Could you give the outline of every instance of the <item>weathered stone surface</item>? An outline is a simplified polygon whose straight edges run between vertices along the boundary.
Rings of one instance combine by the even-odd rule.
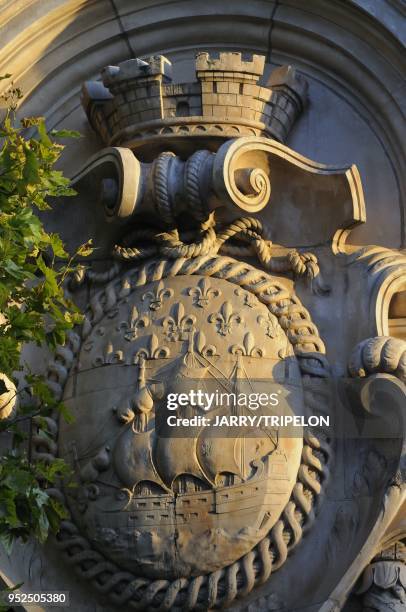
[[[25,23],[31,19],[32,3],[20,3],[18,12],[4,2],[5,46],[0,61],[29,95],[21,112],[43,114],[46,105],[48,125],[80,128],[86,137],[67,149],[64,165],[73,174],[87,163],[77,184],[80,194],[76,203],[63,205],[49,223],[64,234],[70,247],[92,236],[99,248],[88,272],[74,280],[75,295],[88,316],[80,342],[72,336],[68,349],[57,353],[49,380],[78,416],[75,427],[60,424],[58,452],[73,463],[80,486],[75,500],[68,491],[71,516],[60,535],[58,548],[35,549],[35,564],[28,546],[1,563],[10,582],[25,581],[24,589],[70,589],[74,610],[107,610],[128,605],[133,581],[139,608],[194,609],[198,601],[235,610],[301,610],[309,612],[404,606],[403,560],[376,557],[387,544],[404,536],[404,490],[400,476],[404,414],[404,328],[405,256],[395,248],[404,243],[402,166],[404,162],[399,8],[395,2],[322,3],[231,3],[219,18],[218,2],[149,3],[121,1],[116,5],[119,21],[109,2],[36,4],[36,28],[42,36],[28,48],[35,69],[26,71]],[[223,531],[209,539],[191,513],[179,511],[197,482],[181,476],[172,491],[175,461],[189,457],[211,496],[231,488],[230,482],[213,482],[201,445],[180,453],[181,443],[151,453],[156,476],[164,485],[154,498],[139,486],[140,453],[140,435],[153,431],[150,390],[166,380],[179,382],[179,361],[204,354],[205,358],[226,369],[243,365],[252,381],[263,367],[270,380],[281,385],[294,378],[290,408],[296,413],[319,410],[334,417],[334,440],[296,438],[284,451],[289,457],[285,491],[266,492],[276,481],[268,478],[249,509],[239,500],[229,521],[200,502],[192,509],[211,517],[209,529]],[[95,78],[104,64],[104,86],[94,81],[87,89],[86,107],[92,122],[107,142],[120,132],[116,144],[134,147],[137,156],[122,146],[99,155],[100,145],[78,105],[80,83]],[[161,504],[166,498],[174,520],[151,525],[136,515],[136,503]],[[271,504],[269,522],[240,538],[240,520],[253,524]],[[153,122],[164,132],[176,123],[183,133],[136,132],[136,126]],[[286,145],[257,137],[261,130],[282,140],[301,111]],[[241,490],[255,484],[257,466],[246,467]],[[210,116],[213,132],[191,137],[190,129],[201,128]],[[129,518],[131,508],[130,545],[124,547],[123,517]],[[247,122],[257,123],[252,136],[237,140]],[[120,577],[114,605],[107,603],[110,586]],[[245,48],[255,57],[221,50],[241,48],[242,22]],[[63,556],[80,572],[80,584],[67,571]],[[348,417],[354,436],[337,435]],[[95,204],[98,185],[103,185],[104,208]],[[305,109],[302,74],[309,84],[309,104]],[[272,450],[259,459],[272,466],[276,456]],[[365,213],[360,179],[354,161],[363,177],[368,223]],[[357,581],[365,570],[366,583],[359,594]],[[203,49],[195,62],[196,33]],[[168,377],[161,374],[165,363],[174,369]],[[382,243],[390,248],[349,245]],[[113,245],[121,263],[111,263]],[[238,215],[255,217],[235,225]],[[149,230],[146,244],[136,232]],[[347,379],[347,364],[355,346],[349,369],[354,379]],[[42,451],[52,458],[54,442]],[[128,220],[135,231],[123,235]],[[180,528],[176,546],[170,534]],[[116,501],[109,488],[125,496]],[[330,169],[307,158],[333,164]],[[234,455],[224,447],[223,460]],[[158,261],[144,264],[147,254]]]

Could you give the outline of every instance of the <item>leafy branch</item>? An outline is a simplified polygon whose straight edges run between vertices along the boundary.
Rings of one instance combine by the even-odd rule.
[[[66,130],[48,132],[43,117],[27,117],[16,126],[15,111],[23,93],[12,83],[2,96],[8,107],[0,124],[0,372],[16,382],[16,373],[24,369],[21,358],[23,346],[29,342],[54,350],[58,344],[64,344],[69,331],[82,321],[82,316],[75,304],[65,296],[64,287],[68,275],[75,270],[75,258],[89,256],[92,251],[91,240],[84,244],[73,254],[68,254],[59,234],[47,232],[38,213],[51,209],[50,199],[75,195],[67,177],[55,167],[64,147],[54,139],[79,137],[79,133]],[[17,395],[29,389],[30,403],[20,403],[19,412],[8,420],[0,420],[0,435],[12,433],[14,437],[14,449],[2,454],[0,464],[0,541],[9,553],[16,537],[25,540],[33,536],[43,543],[50,530],[56,531],[65,509],[46,491],[59,479],[67,477],[69,471],[64,463],[59,460],[49,465],[32,463],[22,443],[27,437],[26,431],[19,426],[34,417],[45,417],[58,410],[67,420],[72,419],[64,405],[56,400],[43,375],[32,374],[25,369],[26,386],[18,388]],[[27,129],[34,135],[27,136]],[[42,435],[47,435],[45,426]]]

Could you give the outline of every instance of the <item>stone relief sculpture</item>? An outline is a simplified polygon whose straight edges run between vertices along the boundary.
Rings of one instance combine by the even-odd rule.
[[[75,414],[75,424],[49,419],[54,441],[33,437],[35,456],[51,461],[62,456],[73,468],[77,487],[54,490],[70,512],[55,542],[68,564],[120,609],[153,610],[289,610],[300,605],[324,612],[343,609],[350,592],[362,594],[364,610],[400,610],[404,603],[403,557],[396,558],[396,567],[372,559],[382,551],[384,541],[401,539],[405,532],[398,525],[404,490],[399,471],[404,431],[391,429],[381,397],[390,401],[390,413],[405,418],[406,343],[377,329],[355,348],[349,367],[350,379],[337,377],[313,315],[332,292],[331,280],[323,270],[323,256],[352,266],[353,275],[367,267],[365,288],[378,295],[382,283],[372,277],[396,263],[397,279],[406,260],[400,253],[346,252],[345,240],[352,227],[366,218],[358,169],[323,167],[281,144],[306,104],[306,82],[289,66],[274,71],[265,86],[258,85],[265,59],[259,55],[245,62],[238,53],[222,53],[216,58],[200,52],[196,60],[196,82],[172,84],[169,61],[161,56],[129,61],[102,70],[102,82],[85,83],[82,100],[90,122],[107,147],[94,156],[74,179],[77,190],[89,176],[99,185],[107,220],[121,222],[120,234],[105,272],[83,269],[70,283],[73,292],[90,282],[93,289],[83,325],[57,353],[49,367],[49,384]],[[202,420],[189,436],[178,437],[161,423],[167,394],[185,391],[197,380],[206,388],[219,386],[231,392],[250,387],[260,392],[275,384],[287,400],[287,414],[329,416],[331,428],[306,429],[292,438],[267,425],[246,436],[242,431],[218,438]],[[338,558],[336,579],[320,605],[306,599],[307,588],[300,581],[295,595],[287,593],[286,580],[297,571],[294,552],[315,546]],[[380,424],[357,443],[335,433],[343,412],[357,419],[370,415]],[[372,469],[371,496],[378,509],[366,506],[361,484],[371,452],[383,457],[381,477]],[[348,511],[334,506],[334,488],[355,477],[360,472]],[[351,526],[353,541],[343,550],[340,535]],[[341,467],[343,447],[349,469],[342,477]],[[331,207],[318,223],[328,193]],[[310,567],[302,569],[310,583],[316,579]],[[354,545],[362,547],[364,557],[356,562]],[[219,418],[228,412],[226,404],[215,407]],[[328,249],[315,254],[314,244],[329,244]],[[197,411],[186,405],[182,416],[189,417]]]
[[[404,610],[406,603],[406,598],[405,585],[406,581],[405,570],[405,548],[404,544],[400,543],[381,553],[365,570],[361,578],[361,584],[358,589],[357,594],[363,596],[363,609],[368,612],[383,611],[393,611],[395,612]]]

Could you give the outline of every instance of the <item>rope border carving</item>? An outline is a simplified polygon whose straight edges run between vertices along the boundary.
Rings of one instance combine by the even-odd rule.
[[[211,574],[173,580],[152,580],[123,571],[94,549],[71,520],[63,521],[56,544],[81,577],[89,580],[99,592],[107,595],[113,604],[135,610],[169,610],[176,612],[183,610],[205,610],[228,606],[234,600],[248,595],[254,588],[266,582],[273,571],[279,569],[315,520],[316,501],[321,499],[322,487],[328,480],[331,455],[330,440],[324,436],[306,435],[304,441],[301,463],[291,497],[280,518],[264,539],[238,561]],[[329,372],[324,345],[308,313],[295,294],[290,293],[283,284],[250,265],[227,257],[205,255],[193,259],[155,260],[147,262],[143,267],[127,271],[122,277],[114,280],[92,298],[82,329],[82,341],[89,335],[93,327],[120,300],[137,288],[151,282],[180,275],[197,274],[221,278],[238,285],[251,292],[277,317],[295,351],[303,377],[305,403],[316,413],[325,414],[329,399],[328,380]],[[80,348],[80,340],[77,334],[72,333],[67,344],[57,349],[54,361],[49,365],[48,380],[57,397],[61,399],[70,368]],[[58,424],[53,420],[50,430],[54,432],[55,442],[38,439],[35,457],[51,461],[56,457]],[[64,502],[62,491],[54,489],[53,494]]]
[[[153,230],[138,229],[130,231],[124,238],[121,243],[114,246],[113,255],[117,260],[134,262],[151,257],[163,257],[174,259],[186,257],[191,258],[206,255],[214,255],[220,252],[225,255],[244,257],[256,256],[263,267],[269,272],[282,273],[291,272],[295,275],[307,277],[310,281],[313,292],[321,295],[328,294],[330,290],[322,281],[317,257],[309,252],[300,252],[295,249],[286,249],[286,255],[274,257],[272,250],[273,246],[270,240],[265,239],[266,231],[262,224],[258,219],[251,217],[240,217],[222,229],[216,228],[215,213],[212,213],[207,219],[201,222],[199,229],[192,232],[187,232],[182,240],[177,228],[167,232],[159,233]],[[237,238],[243,244],[229,244],[231,238]],[[139,244],[147,238],[150,244],[146,247]],[[189,161],[194,159],[194,155]]]

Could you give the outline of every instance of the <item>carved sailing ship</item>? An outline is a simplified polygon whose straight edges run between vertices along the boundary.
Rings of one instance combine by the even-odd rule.
[[[254,415],[248,408],[226,398],[232,394],[239,398],[253,392],[269,392],[273,385],[289,399],[281,407],[290,414],[303,414],[301,378],[296,358],[287,348],[287,336],[270,314],[268,308],[256,298],[249,302],[239,290],[239,302],[231,308],[231,297],[236,295],[237,285],[219,277],[203,284],[204,276],[188,275],[164,281],[145,283],[126,294],[91,330],[79,356],[75,394],[87,397],[87,410],[79,412],[75,438],[66,430],[66,453],[79,472],[79,488],[69,496],[71,512],[94,546],[122,568],[146,577],[172,579],[209,573],[236,561],[253,549],[277,522],[292,493],[303,445],[301,437],[290,439],[269,428],[257,429],[239,421],[240,426],[230,425],[230,418]],[[191,400],[174,411],[168,410],[169,394],[187,393],[193,390],[216,395],[208,411]],[[80,423],[90,420],[98,434],[88,440],[82,433]],[[167,420],[170,416],[189,420],[189,427],[175,426]],[[270,408],[258,408],[254,414],[266,414]],[[208,294],[211,302],[205,304],[200,297]],[[217,426],[227,417],[228,425]]]
[[[137,413],[118,439],[114,451],[115,470],[121,481],[133,494],[129,507],[137,513],[133,517],[133,524],[139,528],[159,523],[161,527],[180,519],[180,511],[188,511],[189,521],[199,522],[211,515],[215,518],[216,526],[226,528],[230,519],[241,521],[241,526],[246,525],[247,515],[251,526],[261,529],[266,518],[272,510],[272,494],[279,495],[287,490],[288,482],[286,455],[277,451],[277,440],[271,431],[261,430],[254,435],[245,428],[239,428],[238,432],[215,434],[209,425],[192,428],[192,433],[184,430],[181,438],[167,435],[163,431],[157,432],[153,408],[154,402],[145,379],[145,364],[142,360],[139,367],[139,386],[134,403]],[[173,387],[179,390],[183,382],[199,379],[204,383],[204,376],[214,364],[194,352],[192,332],[188,350],[183,358],[173,381]],[[238,391],[243,370],[241,358],[237,357],[232,388],[234,392]],[[211,411],[209,415],[220,416],[227,414],[228,408],[221,406]],[[196,415],[196,408],[185,406],[180,417]],[[241,505],[241,499],[247,500]]]

